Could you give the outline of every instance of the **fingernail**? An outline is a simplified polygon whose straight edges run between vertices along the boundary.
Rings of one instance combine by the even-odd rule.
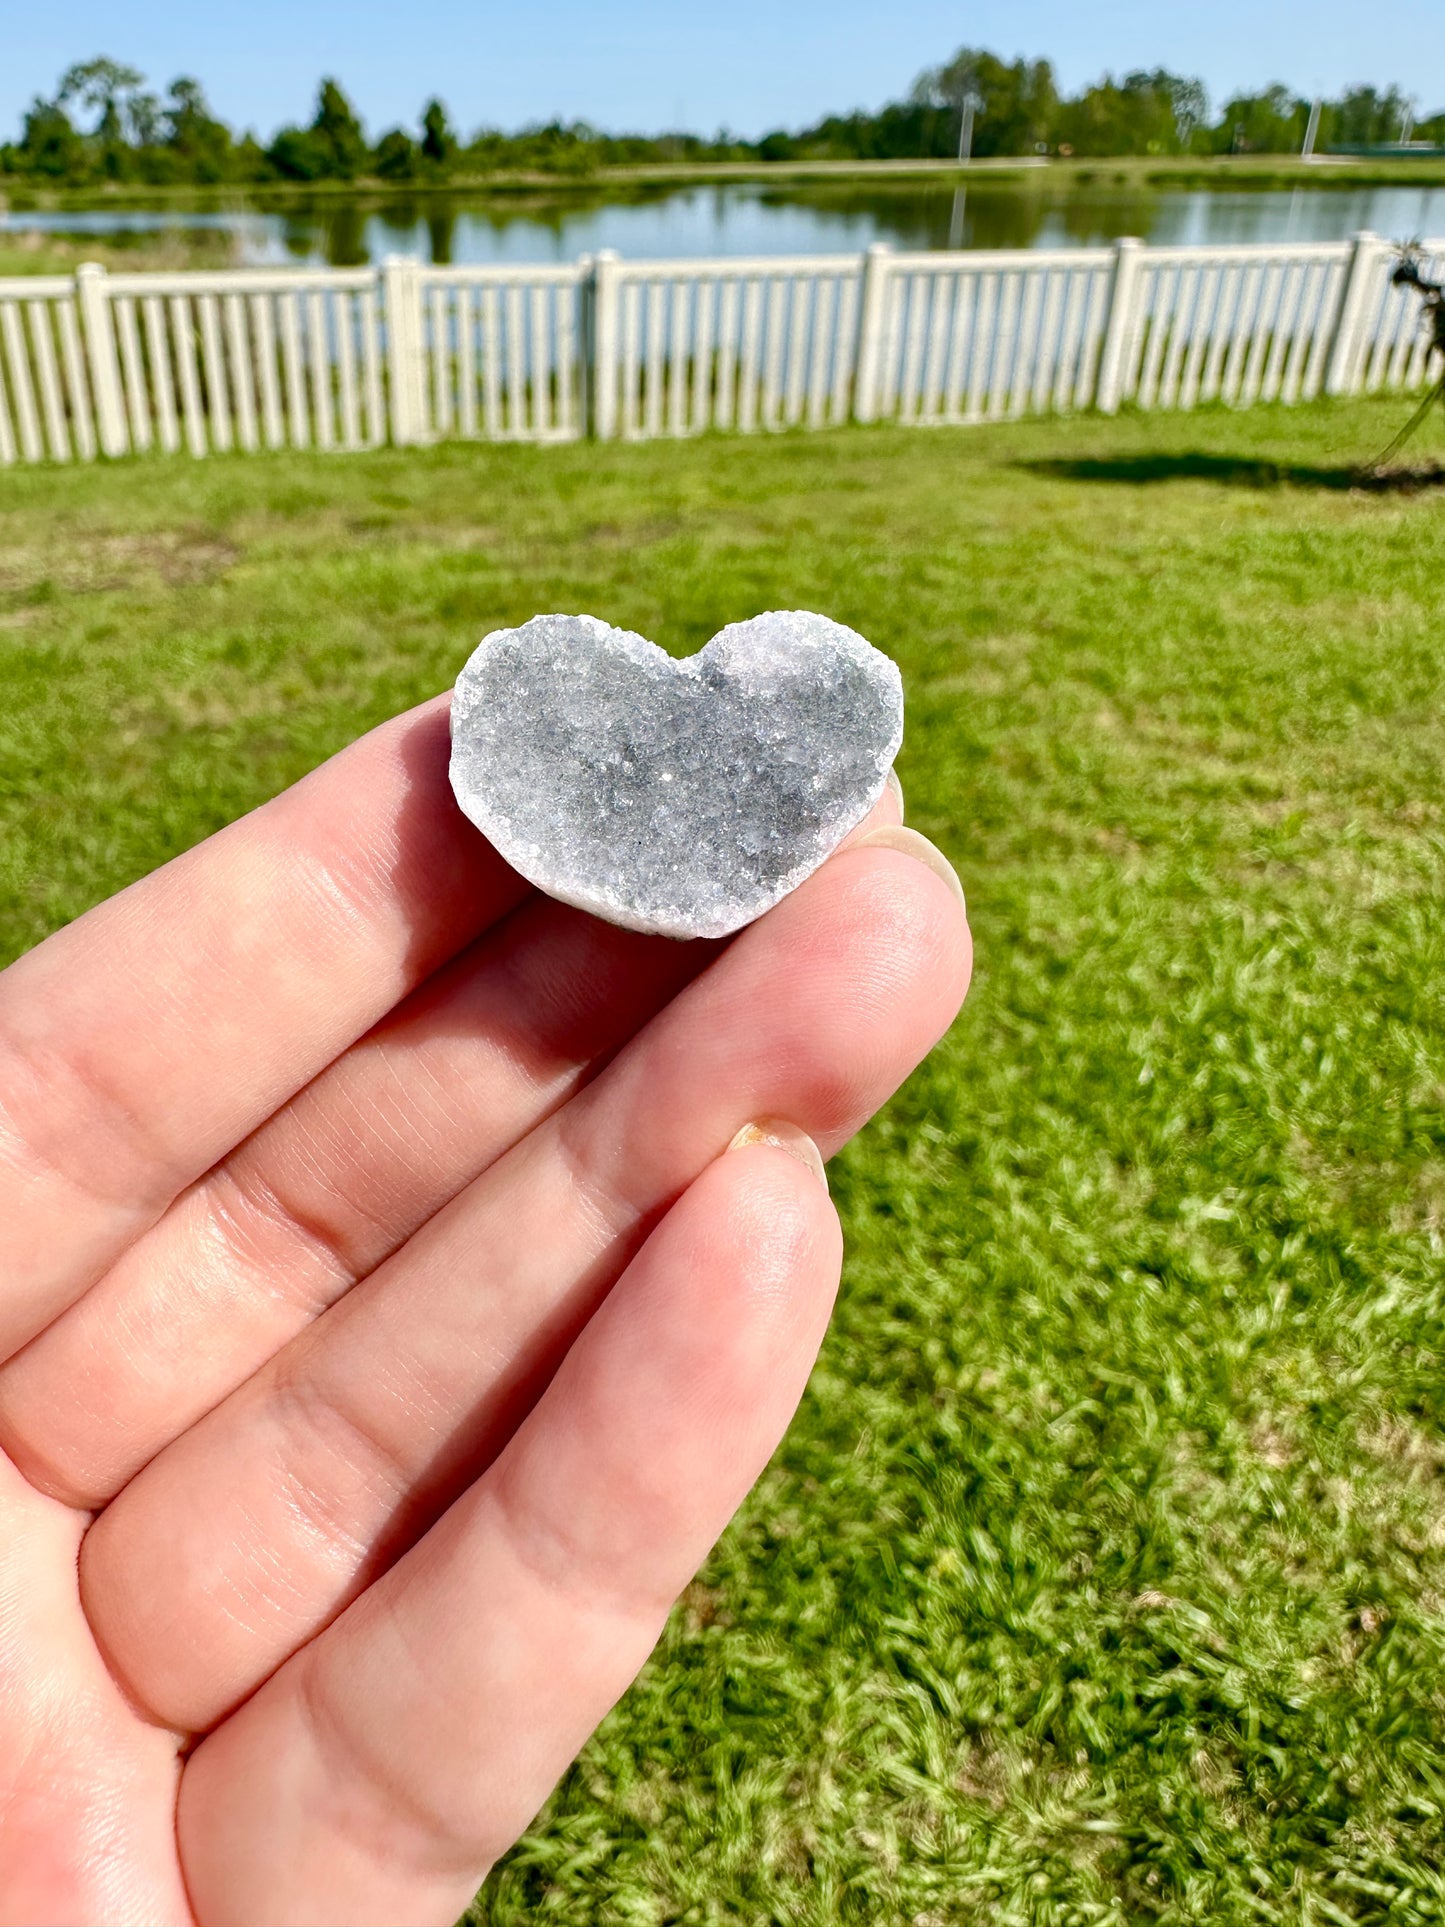
[[[796,1125],[783,1119],[768,1118],[744,1124],[726,1148],[731,1151],[759,1144],[771,1145],[784,1151],[810,1170],[827,1191],[828,1185],[824,1164],[816,1143]]]
[[[891,790],[897,801],[900,817],[905,815],[905,806],[904,793],[899,779],[894,769],[890,768],[885,783],[885,788]]]
[[[918,832],[901,825],[879,826],[859,838],[850,848],[857,849],[871,847],[897,850],[916,859],[944,881],[967,908],[962,882],[952,865],[938,848]]]

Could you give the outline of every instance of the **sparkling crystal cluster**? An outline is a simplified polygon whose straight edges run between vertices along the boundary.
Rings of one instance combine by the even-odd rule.
[[[902,738],[902,682],[894,663],[855,632],[816,613],[775,611],[725,628],[693,658],[673,659],[648,640],[589,616],[546,615],[485,637],[458,677],[453,701],[451,779],[460,806],[509,863],[542,891],[624,927],[681,938],[724,936],[758,917],[818,867],[877,800]]]

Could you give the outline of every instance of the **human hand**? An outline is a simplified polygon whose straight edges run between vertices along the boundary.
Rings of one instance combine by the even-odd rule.
[[[886,1098],[954,1017],[971,956],[963,905],[887,794],[859,838],[730,944],[678,944],[620,931],[534,894],[462,819],[447,790],[445,699],[376,730],[273,802],[79,920],[0,975],[0,1927],[283,1927],[452,1922],[646,1659],[669,1610],[777,1444],[807,1378],[837,1285],[841,1236],[804,1131],[830,1153]],[[777,1139],[725,1151],[743,1124],[777,1118]]]

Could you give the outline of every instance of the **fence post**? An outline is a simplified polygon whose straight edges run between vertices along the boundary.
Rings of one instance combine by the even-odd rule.
[[[1122,399],[1125,375],[1129,354],[1136,339],[1140,317],[1138,297],[1144,258],[1140,239],[1125,236],[1116,243],[1109,307],[1101,348],[1095,387],[1095,406],[1100,413],[1116,414]]]
[[[106,282],[106,271],[99,263],[80,263],[76,276],[77,299],[82,321],[82,334],[101,451],[108,456],[120,456],[128,451],[128,437],[116,345]]]
[[[577,260],[577,283],[575,292],[576,368],[578,434],[585,439],[592,434],[594,402],[593,366],[595,335],[595,259],[590,253],[583,253]]]
[[[859,423],[876,421],[878,415],[887,321],[888,274],[893,251],[887,244],[875,243],[868,247],[862,259],[861,270],[862,285],[853,413]]]
[[[1323,386],[1326,394],[1333,396],[1352,392],[1357,384],[1366,345],[1365,332],[1366,303],[1374,270],[1386,252],[1385,246],[1371,230],[1360,230],[1353,236],[1331,340]]]
[[[591,314],[591,352],[590,359],[592,390],[591,420],[592,432],[597,439],[614,439],[618,431],[619,257],[615,250],[601,249],[596,255],[593,267]]]
[[[383,266],[391,442],[398,446],[418,444],[426,439],[425,389],[420,367],[423,336],[419,266],[407,257],[392,255],[385,259]]]

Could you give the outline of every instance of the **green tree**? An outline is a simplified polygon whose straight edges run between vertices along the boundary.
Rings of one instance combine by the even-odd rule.
[[[1061,105],[1056,122],[1059,140],[1081,155],[1098,156],[1167,154],[1185,150],[1208,109],[1202,82],[1158,69],[1132,71],[1117,81],[1109,75]]]
[[[433,98],[427,105],[422,119],[423,133],[420,153],[433,168],[442,168],[450,163],[457,151],[457,139],[448,119],[445,108],[438,99]]]
[[[964,47],[941,67],[925,70],[915,83],[912,97],[914,104],[947,110],[951,131],[945,152],[956,152],[959,121],[966,97],[972,96],[976,104],[972,151],[981,157],[1025,154],[1050,141],[1058,106],[1058,94],[1052,67],[1048,61],[1019,59],[1009,64],[987,50]]]
[[[36,97],[25,115],[19,152],[22,172],[57,181],[81,179],[85,176],[87,159],[85,144],[62,106],[58,102]]]
[[[92,133],[103,145],[121,145],[125,138],[125,113],[129,98],[143,85],[144,77],[140,72],[106,57],[97,58],[73,64],[62,76],[56,98],[57,105],[67,107],[73,102],[96,113],[98,117]]]
[[[386,133],[377,144],[374,156],[375,171],[383,180],[410,180],[417,171],[418,146],[412,137],[402,129],[393,129]]]
[[[1391,143],[1398,139],[1410,104],[1397,86],[1380,91],[1371,85],[1349,89],[1338,101],[1330,102],[1322,118],[1322,130],[1327,144],[1368,145]]]
[[[1209,140],[1216,152],[1296,153],[1302,147],[1310,105],[1283,85],[1277,83],[1257,94],[1236,95],[1227,100]]]
[[[311,130],[327,159],[326,172],[333,177],[351,179],[364,170],[367,158],[367,146],[361,122],[338,83],[329,77],[322,80],[319,92],[317,109]]]
[[[128,137],[135,147],[143,149],[159,145],[163,137],[164,118],[159,97],[148,91],[138,90],[130,94],[125,104],[125,121]]]
[[[307,129],[288,125],[279,130],[267,151],[269,163],[284,177],[302,181],[329,179],[354,179],[366,169],[369,157],[362,125],[338,83],[330,77],[321,82],[315,115]]]
[[[180,178],[210,184],[227,178],[232,138],[229,128],[211,114],[200,83],[192,77],[180,76],[171,83],[163,115],[165,144],[174,158]]]

